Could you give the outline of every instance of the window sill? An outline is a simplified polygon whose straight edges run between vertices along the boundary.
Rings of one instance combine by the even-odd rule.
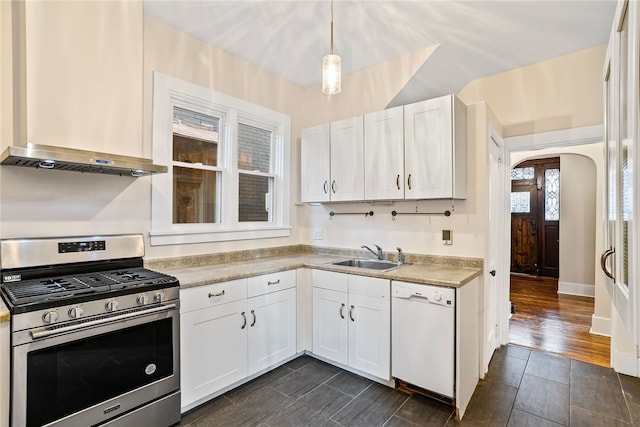
[[[205,232],[199,231],[188,232],[184,231],[150,231],[150,246],[157,246],[198,243],[243,240],[273,238],[290,236],[291,231],[291,227],[286,226],[275,227],[255,229],[237,230],[225,230]]]

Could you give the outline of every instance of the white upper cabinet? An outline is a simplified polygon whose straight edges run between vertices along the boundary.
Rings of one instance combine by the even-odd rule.
[[[405,169],[404,190],[406,199],[466,198],[466,106],[452,94],[441,97],[404,106],[404,130],[405,144],[404,155]]]
[[[343,201],[364,200],[363,117],[359,116],[302,130],[301,147],[301,202]]]
[[[351,201],[364,199],[364,165],[363,116],[355,117],[331,123],[330,128],[331,133],[330,140],[330,166],[331,174],[330,201]]]
[[[301,135],[301,168],[300,172],[301,180],[301,202],[321,202],[330,200],[329,190],[330,180],[330,124],[322,124],[311,128],[303,129]]]
[[[365,129],[364,133],[365,185],[365,200],[371,200],[404,199],[404,163],[403,106],[389,109],[364,115],[364,123]]]

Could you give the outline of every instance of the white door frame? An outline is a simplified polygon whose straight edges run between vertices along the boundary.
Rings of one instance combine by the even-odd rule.
[[[504,211],[503,224],[510,224],[510,173],[505,172],[511,170],[511,154],[517,152],[556,148],[563,148],[578,145],[597,143],[604,141],[604,128],[602,124],[582,127],[505,138],[505,165],[510,166],[505,168],[504,187]],[[501,344],[507,344],[509,335],[509,310],[505,314],[505,309],[509,304],[509,280],[505,279],[501,284],[502,290],[499,294],[500,301],[497,307]],[[511,247],[511,227],[503,226],[502,231],[502,245],[504,259],[507,259],[507,252]],[[503,262],[501,276],[509,278],[510,262]]]

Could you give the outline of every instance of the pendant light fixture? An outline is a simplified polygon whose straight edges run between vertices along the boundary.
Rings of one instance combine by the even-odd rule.
[[[339,55],[334,55],[333,50],[333,0],[331,0],[331,25],[330,48],[330,54],[323,57],[322,76],[322,91],[326,94],[330,95],[339,93],[341,90],[341,59]]]

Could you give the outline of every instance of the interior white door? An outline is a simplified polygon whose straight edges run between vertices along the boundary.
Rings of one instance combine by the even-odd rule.
[[[488,134],[489,142],[488,158],[489,178],[489,218],[487,243],[488,267],[485,279],[486,286],[485,291],[486,322],[484,347],[485,347],[483,366],[485,373],[488,369],[488,365],[495,349],[499,347],[502,342],[506,342],[508,335],[508,321],[509,311],[504,309],[509,305],[509,272],[505,269],[503,260],[506,252],[501,238],[506,208],[504,201],[505,193],[504,141],[490,125]],[[500,333],[501,329],[506,329],[506,333]]]

